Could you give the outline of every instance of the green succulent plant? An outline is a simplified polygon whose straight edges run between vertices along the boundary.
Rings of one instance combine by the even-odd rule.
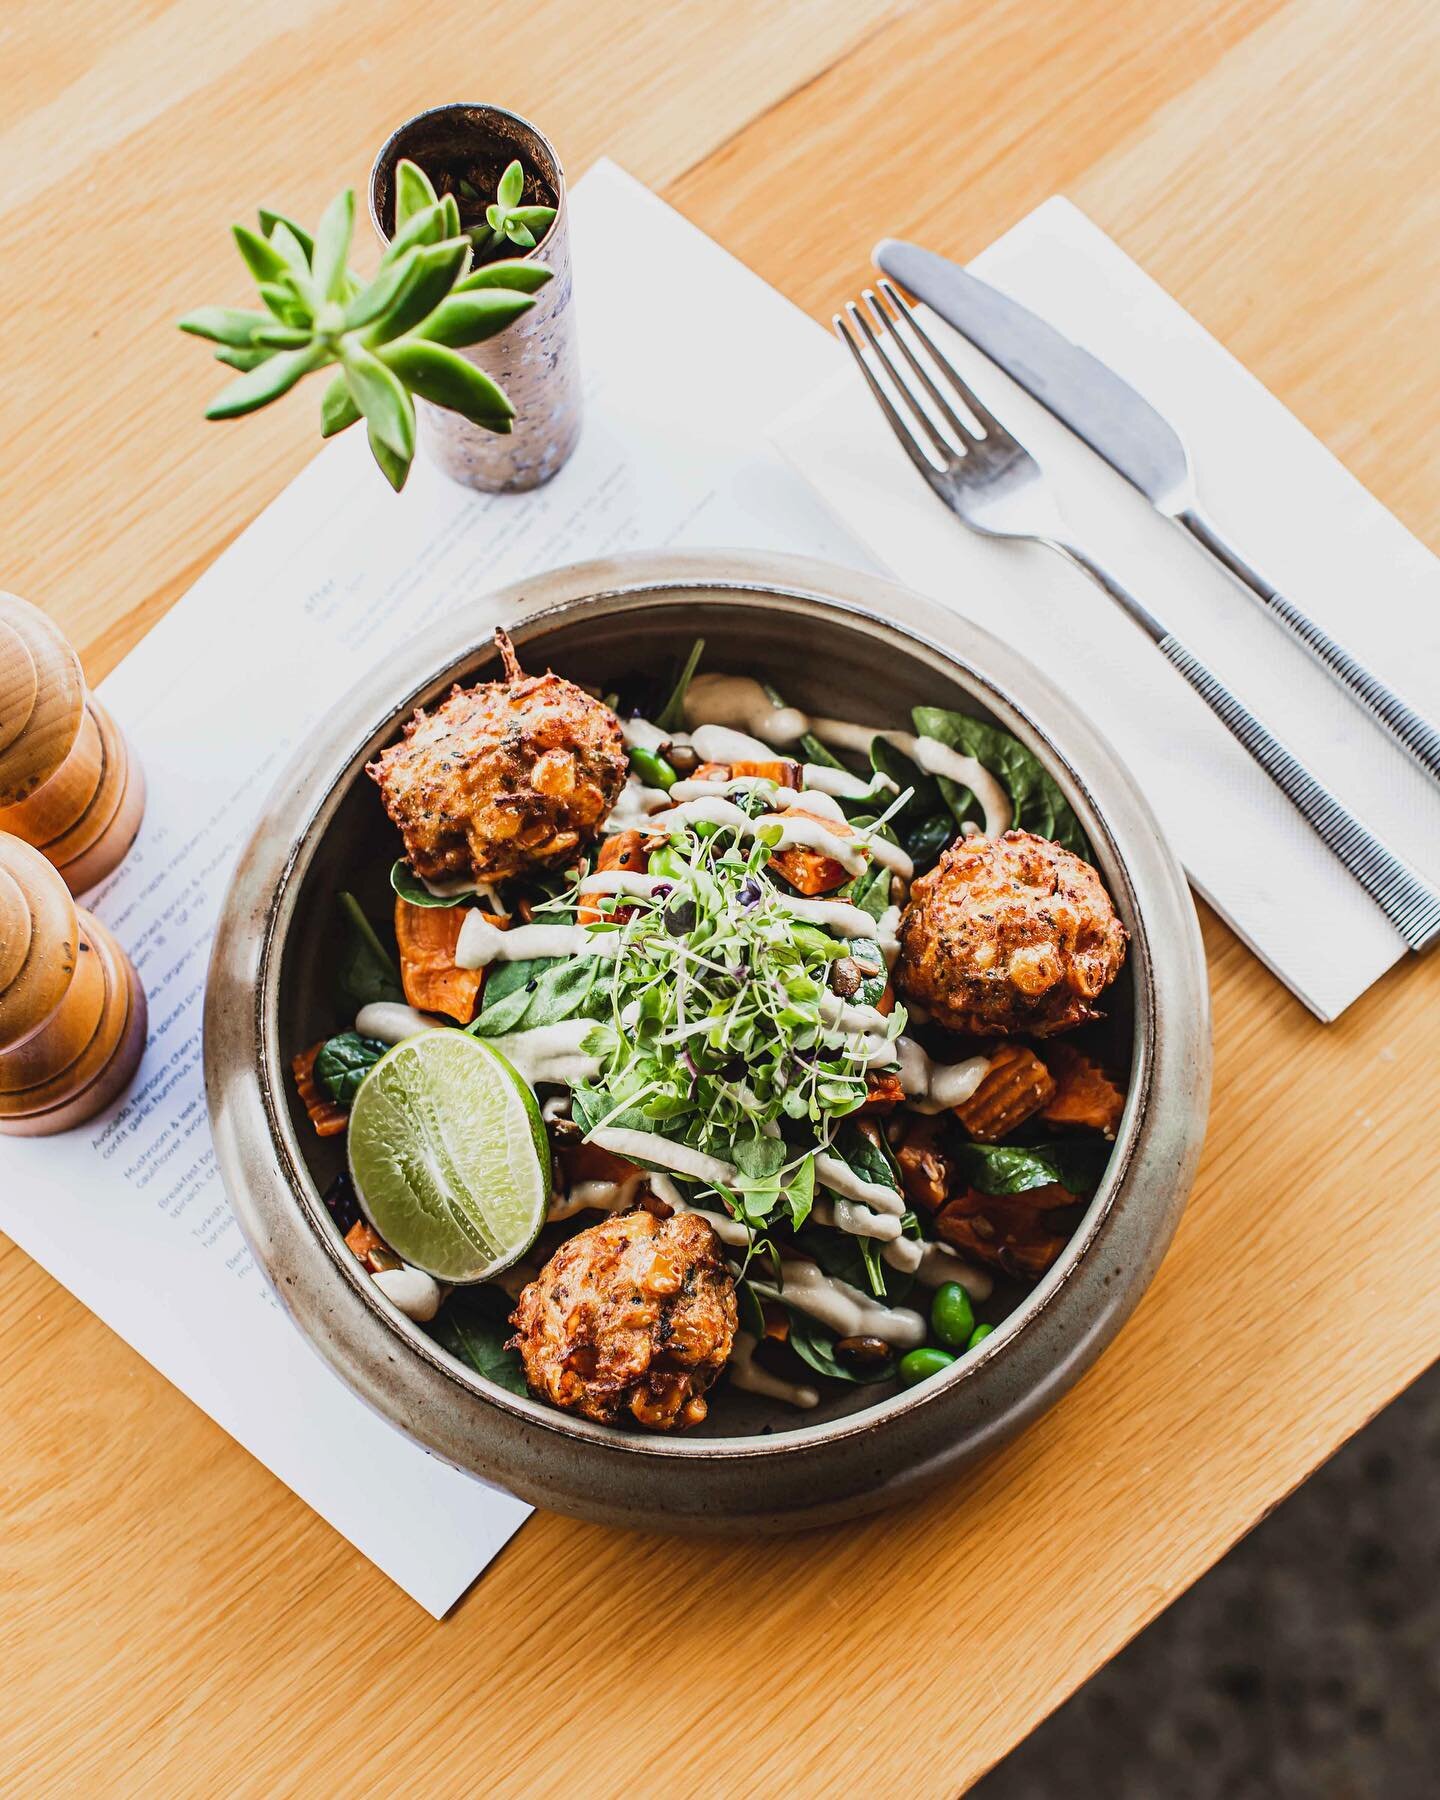
[[[476,246],[477,256],[484,260],[506,253],[511,246],[521,249],[533,248],[555,217],[557,208],[545,205],[519,205],[523,193],[524,175],[520,160],[514,160],[506,168],[497,185],[496,200],[486,207],[485,224],[471,227],[469,233]],[[473,184],[462,180],[458,189],[464,197],[477,202],[482,197]]]
[[[534,292],[551,278],[551,270],[530,261],[494,261],[478,268],[453,195],[440,199],[416,165],[401,162],[397,175],[397,229],[373,280],[365,283],[346,266],[354,227],[355,193],[348,188],[329,204],[313,238],[285,215],[261,209],[258,232],[240,224],[232,228],[239,251],[256,280],[263,312],[216,306],[198,309],[179,321],[180,330],[215,342],[217,359],[240,373],[206,409],[208,420],[235,419],[271,403],[316,369],[339,365],[321,400],[321,435],[328,438],[364,419],[374,459],[397,492],[404,486],[415,453],[415,394],[496,433],[509,432],[516,410],[498,384],[458,352],[502,332],[534,304]]]

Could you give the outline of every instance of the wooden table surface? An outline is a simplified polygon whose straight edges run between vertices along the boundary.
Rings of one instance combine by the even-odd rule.
[[[629,1536],[537,1515],[444,1625],[432,1620],[10,1244],[1,1248],[0,1544],[0,1768],[26,1792],[319,1794],[957,1792],[999,1757],[1432,1360],[1440,1346],[1435,1075],[1440,1044],[1440,958],[1403,964],[1329,1029],[1319,1025],[1208,915],[1217,1065],[1207,1156],[1175,1248],[1141,1309],[1097,1368],[1025,1439],[920,1507],[819,1536],[725,1546]],[[309,220],[408,112],[443,98],[497,98],[543,123],[574,173],[608,152],[818,318],[857,287],[874,238],[895,231],[967,257],[1052,191],[1072,196],[1260,377],[1414,530],[1438,542],[1440,12],[1430,1],[840,0],[441,4],[441,0],[18,0],[0,25],[4,481],[0,485],[1,582],[51,609],[100,678],[314,452],[313,402],[284,403],[237,428],[202,423],[215,372],[168,323],[192,303],[245,300],[225,223],[267,200]]]

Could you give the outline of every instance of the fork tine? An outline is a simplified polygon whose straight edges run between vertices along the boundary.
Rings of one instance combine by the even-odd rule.
[[[872,370],[858,342],[839,313],[832,317],[832,328],[851,353],[900,444],[921,474],[933,487],[942,472],[930,459]]]
[[[948,442],[924,407],[889,348],[889,342],[895,335],[887,329],[884,342],[878,337],[869,320],[855,302],[848,302],[845,310],[852,324],[863,333],[873,353],[883,367],[900,398],[907,404],[915,422],[928,438],[938,455],[947,463],[953,462],[958,453],[955,446]]]
[[[873,291],[866,288],[862,296],[876,322],[899,350],[944,420],[957,435],[962,446],[968,450],[978,444],[979,438],[974,428],[957,414],[949,400],[917,356],[903,333],[897,329],[896,321],[882,308]]]
[[[1009,434],[978,397],[936,345],[919,320],[913,308],[888,279],[882,278],[879,283],[880,289],[922,344],[938,368],[950,379],[961,400],[982,428],[986,436],[1008,442]]]

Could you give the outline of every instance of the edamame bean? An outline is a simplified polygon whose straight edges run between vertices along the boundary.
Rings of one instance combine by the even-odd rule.
[[[683,879],[688,872],[688,867],[677,851],[667,844],[648,854],[647,869],[650,874],[673,880]]]
[[[632,745],[629,751],[630,766],[643,784],[668,791],[678,778],[676,771],[667,760],[654,751]]]
[[[973,1350],[994,1331],[995,1327],[987,1323],[983,1323],[976,1326],[966,1345],[966,1350]]]
[[[957,1359],[949,1351],[927,1346],[909,1352],[900,1360],[899,1369],[901,1381],[907,1387],[915,1385],[940,1373],[946,1368],[954,1364]]]
[[[931,1324],[934,1335],[940,1343],[951,1349],[958,1350],[967,1347],[975,1327],[975,1318],[969,1295],[960,1283],[951,1280],[937,1288],[932,1299],[931,1312]]]

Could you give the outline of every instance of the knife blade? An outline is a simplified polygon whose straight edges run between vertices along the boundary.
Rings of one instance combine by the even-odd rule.
[[[1183,439],[1158,410],[1115,371],[1019,303],[950,260],[904,240],[884,239],[875,246],[872,260],[887,275],[918,298],[993,361],[1188,535],[1265,606],[1271,617],[1321,665],[1376,720],[1431,779],[1440,783],[1440,729],[1417,712],[1295,605],[1229,541],[1199,505],[1190,457]]]

